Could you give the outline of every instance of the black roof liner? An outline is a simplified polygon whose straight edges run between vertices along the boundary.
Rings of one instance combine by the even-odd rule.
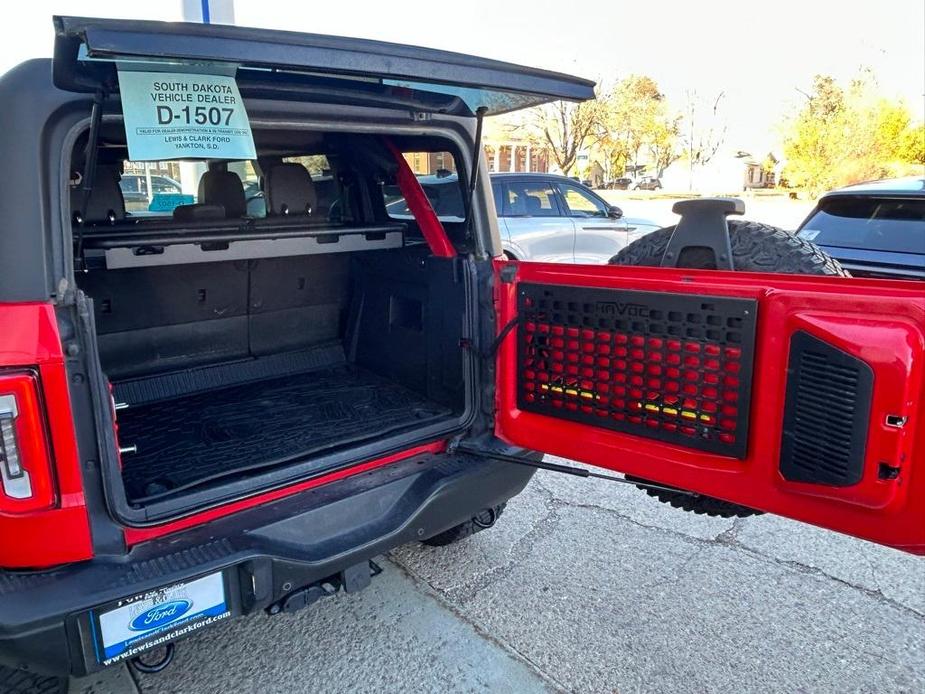
[[[55,17],[55,84],[70,91],[94,91],[103,80],[112,79],[112,65],[79,59],[82,44],[89,58],[108,60],[125,59],[136,60],[229,63],[238,67],[319,73],[325,75],[376,80],[396,86],[460,96],[471,112],[484,105],[491,115],[559,99],[578,101],[594,98],[594,82],[577,77],[453,52],[371,40],[221,25],[64,17]],[[257,71],[249,71],[251,79]]]

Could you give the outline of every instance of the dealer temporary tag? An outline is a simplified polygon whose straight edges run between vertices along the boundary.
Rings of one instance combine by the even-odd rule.
[[[246,111],[234,78],[226,75],[120,70],[118,73],[129,156],[132,161],[154,161],[184,158],[229,159],[242,160],[256,158],[253,138]]]

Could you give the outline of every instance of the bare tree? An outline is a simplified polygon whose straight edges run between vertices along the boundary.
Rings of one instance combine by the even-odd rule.
[[[596,99],[587,102],[575,103],[560,101],[552,103],[538,109],[535,127],[541,141],[548,147],[555,162],[564,175],[568,175],[575,163],[579,152],[593,140],[599,121],[599,105]]]
[[[694,166],[704,166],[711,161],[725,141],[727,126],[720,113],[720,105],[725,96],[725,92],[721,90],[712,102],[712,107],[709,112],[703,113],[702,104],[698,98],[696,91],[689,91],[685,94],[687,98],[685,143],[689,160],[689,188],[693,190]]]

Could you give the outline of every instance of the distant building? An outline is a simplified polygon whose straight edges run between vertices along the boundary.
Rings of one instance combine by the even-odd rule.
[[[661,178],[663,188],[669,190],[692,190],[715,193],[732,193],[752,189],[769,188],[774,186],[776,181],[775,172],[780,161],[770,152],[763,159],[759,159],[748,152],[740,150],[719,150],[707,164],[691,167],[688,160],[682,159],[676,161],[665,169]]]
[[[548,172],[550,158],[548,148],[528,140],[517,140],[511,139],[501,140],[492,138],[483,140],[483,146],[487,164],[490,172]]]
[[[485,159],[490,172],[549,172],[553,158],[548,147],[531,136],[532,131],[519,115],[514,115],[486,119],[482,140]]]
[[[450,153],[441,151],[442,152],[415,152],[405,153],[404,156],[414,174],[423,175],[430,175],[445,171],[456,172],[456,165],[453,157]]]

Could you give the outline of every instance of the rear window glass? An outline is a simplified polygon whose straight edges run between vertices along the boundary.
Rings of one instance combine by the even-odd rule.
[[[457,173],[455,160],[450,152],[405,152],[404,156],[419,182],[439,219],[448,222],[461,222],[465,220],[465,209],[460,180]],[[388,183],[382,186],[383,203],[390,218],[401,220],[411,220],[413,216],[398,186],[394,184]]]
[[[144,162],[122,161],[119,182],[127,217],[144,218],[170,217],[178,206],[206,202],[199,199],[199,181],[208,168],[208,163],[200,160],[177,160],[162,162]],[[350,221],[352,214],[339,200],[340,196],[330,163],[325,155],[312,155],[283,157],[282,162],[302,164],[310,174],[317,197],[318,210],[326,214],[329,221]],[[261,218],[266,216],[265,196],[257,166],[252,161],[229,161],[226,168],[238,175],[244,191],[247,217]]]
[[[836,198],[823,202],[819,210],[807,221],[799,232],[799,236],[820,245],[903,253],[925,253],[925,200],[880,199],[872,198]]]
[[[181,161],[143,162],[123,161],[119,184],[125,204],[126,215],[133,217],[144,217],[171,216],[176,207],[200,202],[198,198],[199,180],[208,167],[204,161]],[[248,161],[228,162],[228,170],[235,172],[242,181],[247,198],[259,192],[259,180],[252,162]]]

